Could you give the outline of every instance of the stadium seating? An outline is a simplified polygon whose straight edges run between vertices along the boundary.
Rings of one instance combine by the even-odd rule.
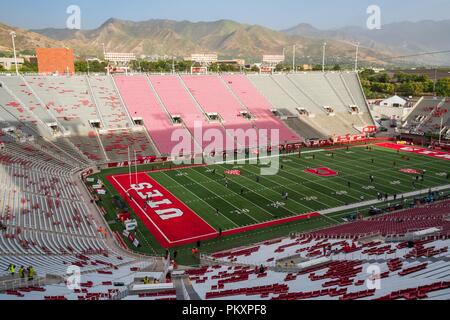
[[[406,300],[419,299],[438,299],[447,300],[450,296],[449,267],[448,263],[450,240],[448,230],[449,200],[424,206],[370,218],[367,223],[381,222],[370,229],[361,229],[359,221],[294,236],[267,241],[252,246],[216,253],[203,258],[214,266],[187,271],[195,289],[203,299],[272,299],[276,300],[331,299],[347,300],[354,299]],[[400,238],[405,236],[405,230],[412,231],[423,230],[438,227],[439,232],[414,239],[412,248],[409,240],[395,240],[385,241],[383,235]],[[377,278],[382,280],[382,287],[375,286]],[[375,229],[380,229],[380,234],[374,236]],[[370,283],[374,288],[367,287]]]
[[[303,139],[300,137],[287,127],[278,119],[273,115],[271,111],[273,107],[270,103],[252,84],[249,80],[250,76],[246,77],[241,75],[224,75],[223,78],[234,93],[247,108],[252,116],[254,117],[254,122],[258,129],[263,129],[268,131],[269,133],[271,129],[278,129],[280,142],[299,142]]]
[[[99,220],[77,176],[82,169],[107,162],[120,162],[128,159],[128,148],[138,156],[170,154],[177,143],[170,140],[172,133],[179,129],[203,149],[209,144],[194,135],[196,120],[205,128],[214,128],[223,133],[227,129],[279,129],[281,141],[299,142],[303,139],[327,139],[335,135],[359,133],[364,126],[373,125],[357,75],[353,73],[312,73],[306,74],[179,76],[175,75],[87,76],[62,77],[50,76],[0,77],[0,195],[0,284],[6,280],[8,263],[35,267],[39,277],[46,275],[64,276],[68,266],[78,266],[83,274],[81,289],[69,291],[64,284],[39,284],[0,291],[0,299],[97,300],[123,299],[128,300],[172,300],[181,296],[179,289],[130,294],[128,286],[147,274],[140,269],[153,270],[162,259],[132,255],[99,231]],[[449,273],[450,223],[448,219],[450,202],[446,201],[361,220],[303,234],[267,241],[250,246],[201,256],[206,261],[215,265],[185,271],[196,293],[203,299],[381,299],[450,299]],[[442,118],[445,126],[449,126],[448,101],[443,99],[421,99],[420,106],[435,102],[427,110],[416,107],[424,117],[415,122],[420,130],[433,131]],[[371,289],[365,284],[375,283],[378,278],[385,280],[381,289]],[[371,279],[367,271],[376,264],[380,270]],[[431,235],[421,236],[417,232],[434,228]],[[163,279],[163,272],[152,272],[154,278]],[[349,108],[355,104],[360,112],[351,114]],[[332,107],[334,115],[330,116],[324,106]],[[312,116],[299,114],[302,107]],[[415,236],[413,248],[407,239]],[[122,282],[124,287],[116,287],[113,282]],[[215,121],[208,116],[214,114],[220,116]],[[251,140],[248,146],[255,146],[257,141]]]
[[[169,76],[150,76],[149,78],[165,107],[172,116],[179,116],[182,123],[196,140],[196,146],[203,149],[209,145],[209,141],[203,141],[202,137],[195,137],[195,123],[201,124],[203,130],[215,129],[220,131],[225,136],[224,128],[220,124],[207,121],[207,117],[203,110],[198,107],[193,99],[188,92],[183,86],[181,80],[178,76]]]
[[[166,155],[170,155],[179,141],[172,141],[172,134],[177,131],[189,138],[191,134],[184,128],[175,126],[171,121],[171,117],[163,108],[159,103],[154,93],[146,76],[116,76],[114,79],[122,97],[130,113],[134,120],[143,118],[144,124],[157,147],[160,153]]]
[[[363,128],[374,125],[362,92],[358,92],[359,81],[355,74],[344,74],[350,85],[346,85],[343,74],[303,73],[290,75],[279,74],[271,75],[249,75],[248,77],[258,89],[262,93],[266,96],[273,106],[271,109],[276,109],[278,116],[282,119],[293,129],[307,139],[316,139],[329,138],[351,134],[360,134]],[[357,106],[357,111],[352,113],[351,106]]]
[[[312,235],[319,236],[323,235],[329,237],[333,236],[340,237],[356,237],[377,232],[384,236],[394,235],[401,236],[411,232],[435,227],[441,229],[440,235],[445,236],[450,236],[450,223],[446,219],[449,213],[449,202],[443,203],[433,204],[422,207],[406,210],[385,216],[374,217],[368,220],[361,221],[316,232]]]
[[[92,124],[96,122],[102,124],[101,118],[97,112],[97,108],[90,93],[89,86],[85,77],[49,77],[25,76],[27,82],[33,90],[45,104],[47,109],[58,121],[64,131],[69,133],[68,139],[89,159],[93,161],[106,162],[106,156],[99,139],[97,130]]]
[[[179,133],[192,140],[191,150],[205,148],[211,143],[200,137],[195,137],[195,122],[201,123],[204,130],[217,129],[226,138],[225,129],[264,130],[278,129],[280,136],[279,141],[269,141],[273,145],[288,142],[294,143],[309,140],[324,140],[350,134],[359,134],[364,127],[373,124],[356,73],[308,73],[289,75],[236,75],[232,74],[189,76],[167,75],[155,76],[137,75],[113,77],[102,75],[64,77],[60,76],[3,76],[2,101],[2,119],[18,127],[12,133],[18,139],[42,136],[75,161],[82,164],[114,162],[125,160],[126,156],[123,146],[128,144],[141,155],[169,155],[179,141],[171,141],[172,133]],[[357,105],[359,112],[351,114],[349,105]],[[139,129],[142,122],[149,133],[144,135]],[[257,145],[254,136],[251,140],[241,144]]]
[[[128,160],[128,148],[130,148],[130,157],[134,159],[135,153],[138,158],[150,155],[159,155],[159,153],[153,145],[144,129],[137,127],[138,128],[104,131],[100,132],[100,139],[110,162],[119,162]]]
[[[127,300],[153,300],[175,298],[174,291],[156,292],[154,298],[149,293],[149,298],[130,295],[127,289],[128,285],[134,283],[135,279],[147,276],[158,279],[162,277],[161,272],[142,272],[141,270],[150,266],[149,262],[139,262],[122,259],[122,260],[113,257],[107,258],[103,255],[88,257],[79,254],[76,258],[79,265],[84,265],[81,269],[84,273],[78,289],[69,289],[65,283],[51,284],[45,284],[38,286],[33,286],[25,287],[15,290],[9,290],[0,294],[0,300],[85,300],[85,301],[122,299]],[[69,257],[64,263],[67,264],[71,261]],[[114,283],[122,283],[122,286],[115,286]],[[107,271],[101,270],[106,268]],[[63,267],[63,263],[59,261]]]
[[[423,264],[415,262],[408,262],[407,272],[391,272],[385,263],[377,263],[379,270],[372,279],[367,271],[375,264],[366,263],[360,260],[338,260],[330,263],[307,269],[291,272],[275,271],[246,266],[223,266],[217,265],[202,270],[202,275],[190,275],[193,286],[202,299],[277,300],[337,300],[360,299],[365,300],[372,299],[428,299],[427,295],[411,296],[411,288],[421,288],[416,291],[439,292],[443,300],[450,295],[449,282],[440,280],[448,270],[443,270],[443,262],[435,262],[428,265],[424,269]],[[382,286],[378,288],[371,288],[366,285],[376,286],[376,278],[382,279]],[[428,276],[418,277],[419,273]],[[400,291],[398,295],[391,294]]]
[[[100,113],[104,124],[104,128],[109,130],[114,129],[128,129],[134,126],[125,108],[122,104],[119,96],[115,89],[114,84],[111,77],[107,76],[94,76],[90,77],[85,77],[89,85],[98,107],[99,115]]]
[[[241,129],[246,131],[254,128],[250,120],[243,117],[242,112],[246,111],[227,89],[227,88],[218,76],[183,76],[182,79],[190,91],[202,108],[205,114],[217,114],[223,127],[228,130],[234,130]],[[258,143],[256,137],[254,137],[248,141],[245,141],[245,145],[241,145],[240,147],[257,147]]]
[[[427,132],[438,133],[440,128],[441,120],[440,116],[439,107],[445,104],[445,99],[437,97],[422,97],[411,110],[405,118],[403,128],[413,133],[417,133],[421,134]],[[445,107],[442,109],[446,109]]]

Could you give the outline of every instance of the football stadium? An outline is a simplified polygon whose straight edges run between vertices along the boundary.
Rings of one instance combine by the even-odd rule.
[[[134,53],[118,53],[107,47],[99,57],[106,65],[101,72],[77,70],[79,55],[71,48],[35,47],[38,71],[20,71],[15,46],[23,40],[13,31],[2,46],[14,46],[15,68],[0,70],[0,300],[345,300],[450,300],[450,98],[436,93],[407,97],[400,116],[378,111],[384,107],[367,96],[365,68],[356,68],[328,69],[324,60],[321,70],[280,70],[278,66],[288,60],[284,55],[264,55],[258,70],[214,71],[217,55],[192,53],[192,65],[185,70],[168,72],[142,71],[133,62],[139,60]]]

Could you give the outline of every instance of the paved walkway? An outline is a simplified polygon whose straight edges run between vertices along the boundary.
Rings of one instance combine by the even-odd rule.
[[[383,200],[376,200],[378,199],[368,201],[351,204],[350,205],[333,208],[320,211],[319,213],[322,215],[327,215],[338,212],[366,207],[373,206],[379,204],[385,203],[388,201],[394,201],[394,196],[389,196],[387,201]],[[399,200],[403,197],[408,198],[421,195],[428,194],[430,188],[425,189],[397,195],[397,200]],[[431,188],[431,191],[436,192],[445,190],[450,189],[450,185],[445,185],[443,186]]]

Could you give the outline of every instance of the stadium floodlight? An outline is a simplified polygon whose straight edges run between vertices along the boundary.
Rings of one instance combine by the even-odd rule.
[[[326,48],[327,44],[325,41],[323,44],[323,52],[322,67],[322,72],[325,72],[325,60]]]
[[[292,69],[294,73],[296,68],[295,68],[296,52],[296,46],[294,43],[293,48],[293,67]]]
[[[439,145],[441,145],[442,141],[442,136],[444,129],[443,130],[444,118],[444,114],[442,114],[441,118],[441,122],[439,136]]]
[[[355,62],[355,72],[358,72],[358,61],[359,49],[360,43],[358,42],[354,45],[356,45],[356,49]]]
[[[15,65],[16,74],[18,75],[19,74],[18,67],[17,57],[15,43],[16,33],[15,31],[11,31],[10,33],[12,40],[13,49]]]

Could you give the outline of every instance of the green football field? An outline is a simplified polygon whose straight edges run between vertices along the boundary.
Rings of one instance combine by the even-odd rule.
[[[258,165],[219,164],[205,167],[195,167],[165,171],[150,171],[173,167],[172,163],[142,165],[137,168],[139,172],[150,170],[147,174],[175,196],[217,230],[231,230],[260,223],[343,206],[347,204],[358,204],[357,208],[345,209],[338,209],[334,212],[309,219],[301,220],[222,237],[202,242],[201,252],[212,252],[229,249],[295,233],[321,228],[343,223],[348,216],[357,212],[366,215],[370,205],[359,205],[363,196],[365,201],[377,198],[377,192],[399,195],[417,190],[427,192],[428,188],[448,185],[447,174],[450,170],[448,161],[411,153],[398,153],[394,150],[372,146],[370,151],[364,146],[350,148],[350,150],[310,150],[302,152],[301,157],[297,154],[281,155],[280,163],[284,167],[274,176],[260,176],[260,169]],[[119,192],[104,178],[109,175],[128,173],[128,168],[106,169],[94,176],[103,179],[107,192],[98,204],[106,209],[105,217],[113,231],[122,232],[123,226],[114,219],[120,210],[114,206],[112,199]],[[136,234],[141,243],[140,248],[135,248],[127,238],[122,238],[132,250],[143,254],[158,255],[165,253],[153,234],[140,222]],[[192,245],[185,245],[169,250],[178,252],[179,264],[194,265],[198,264],[198,257],[192,256],[191,251]],[[318,168],[327,167],[337,172],[338,176],[322,177],[303,172],[308,168]],[[415,190],[412,183],[417,175],[402,173],[401,169],[426,170],[424,181],[415,182]],[[388,204],[401,203],[400,195],[397,201],[389,201],[376,205],[380,208],[386,208]],[[224,175],[225,170],[240,170],[240,176]],[[139,217],[130,209],[133,218],[139,221]],[[288,192],[287,200],[281,195]],[[370,182],[370,176],[374,176],[374,183]],[[448,194],[450,187],[443,191]],[[413,197],[408,197],[410,204]]]
[[[377,147],[368,150],[362,146],[348,150],[302,152],[301,157],[297,154],[282,156],[280,163],[283,168],[274,176],[260,176],[260,166],[247,164],[242,165],[230,164],[223,164],[204,167],[196,167],[172,171],[162,171],[148,174],[163,186],[216,229],[228,230],[282,218],[320,211],[373,199],[377,199],[378,193],[387,194],[391,196],[410,192],[448,184],[446,175],[450,168],[447,161],[419,155],[407,154],[408,160],[404,159],[405,153],[398,154],[393,150]],[[337,172],[337,176],[323,177],[304,172],[308,168],[319,168],[326,167]],[[400,172],[401,169],[427,170],[423,180],[416,181],[416,175]],[[225,170],[240,170],[240,175],[224,175]],[[334,219],[331,214],[329,219]],[[374,178],[372,183],[370,176]]]

